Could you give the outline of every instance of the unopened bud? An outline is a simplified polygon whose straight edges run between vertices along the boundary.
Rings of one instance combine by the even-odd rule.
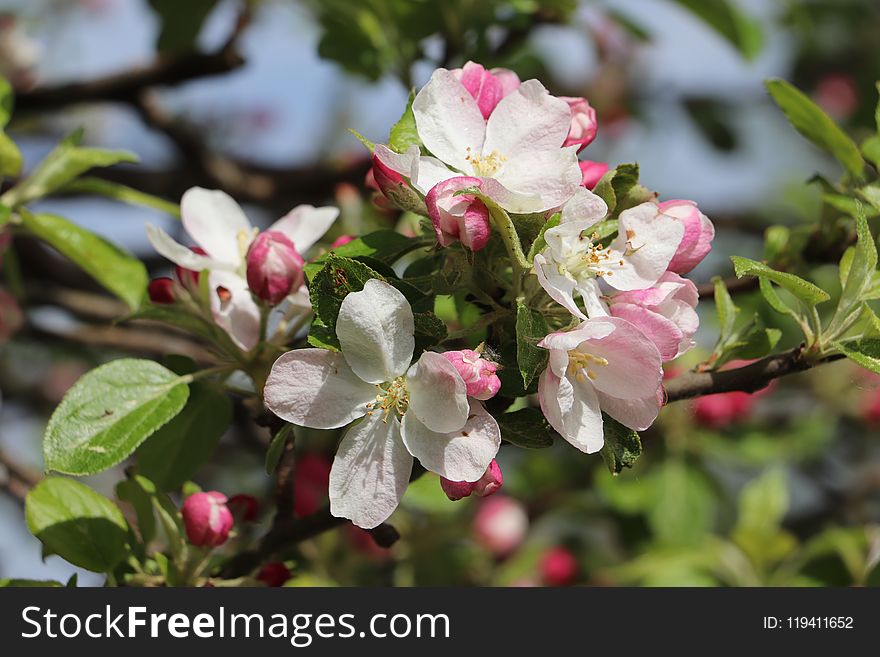
[[[479,497],[487,497],[497,492],[503,486],[503,478],[501,470],[496,461],[493,459],[483,476],[477,482],[455,482],[442,477],[440,478],[441,487],[444,492],[451,501],[456,501],[471,496],[473,493]]]
[[[247,265],[247,279],[250,290],[259,298],[272,305],[277,305],[292,291],[296,290],[302,285],[304,278],[303,270],[304,260],[288,237],[277,231],[265,231],[257,236],[249,248],[246,259]]]
[[[582,173],[582,186],[588,189],[593,190],[601,179],[609,169],[609,165],[607,163],[586,160],[578,162]]]
[[[551,586],[565,586],[571,584],[577,576],[578,570],[578,564],[573,554],[566,548],[558,546],[549,549],[540,557],[539,568],[544,584]]]
[[[268,587],[281,587],[291,578],[291,574],[288,568],[282,562],[271,562],[264,565],[257,574],[256,579],[262,582]]]
[[[244,522],[252,522],[256,520],[259,514],[259,503],[255,497],[245,494],[238,494],[229,498],[227,505],[233,512],[235,516],[239,518]]]
[[[483,401],[490,399],[500,390],[501,382],[496,373],[498,368],[497,364],[482,358],[481,354],[473,350],[466,349],[457,351],[448,351],[441,354],[452,363],[465,382],[467,395]]]
[[[198,271],[187,269],[178,265],[174,270],[174,274],[177,281],[186,288],[193,290],[197,290],[199,286],[200,276],[200,272]],[[189,248],[195,254],[204,256],[208,254],[201,247],[193,246]]]
[[[155,304],[173,304],[176,300],[174,293],[174,281],[168,277],[162,277],[151,280],[148,286],[148,295],[151,302]]]
[[[187,498],[183,505],[182,512],[187,538],[192,545],[199,547],[214,547],[222,545],[227,539],[234,523],[232,514],[227,506],[227,497],[221,493],[213,491],[195,493]]]
[[[567,102],[571,111],[571,123],[568,135],[563,143],[563,147],[578,146],[578,152],[584,148],[593,141],[596,135],[598,125],[595,111],[584,98],[576,97],[560,97]]]

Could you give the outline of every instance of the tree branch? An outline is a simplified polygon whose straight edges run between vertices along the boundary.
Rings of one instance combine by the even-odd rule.
[[[731,295],[757,290],[759,286],[759,279],[755,277],[738,278],[733,277],[724,279],[725,286]],[[714,283],[708,282],[697,286],[697,288],[700,299],[714,298],[715,292]]]
[[[40,480],[40,476],[32,471],[20,465],[14,461],[4,452],[0,449],[0,489],[9,494],[23,504],[27,494]]]

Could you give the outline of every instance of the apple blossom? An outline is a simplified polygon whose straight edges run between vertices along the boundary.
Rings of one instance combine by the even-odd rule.
[[[589,453],[599,451],[604,444],[602,411],[622,424],[634,430],[644,430],[651,425],[659,412],[661,402],[658,396],[663,374],[661,356],[656,346],[637,328],[625,320],[614,317],[587,319],[574,329],[549,334],[537,345],[550,351],[548,367],[539,378],[539,402],[544,415],[553,428],[577,449]]]
[[[375,156],[387,167],[407,178],[415,189],[424,195],[439,182],[463,175],[483,179],[483,192],[510,213],[542,212],[561,205],[571,197],[580,185],[582,179],[574,147],[561,148],[569,129],[571,112],[566,102],[550,95],[537,79],[526,81],[500,101],[487,120],[483,116],[475,100],[451,71],[439,68],[414,99],[412,107],[418,134],[432,156],[421,156],[418,146],[413,145],[406,153],[398,154],[380,145],[376,145]]]
[[[214,321],[227,332],[237,346],[244,350],[251,350],[260,339],[260,310],[251,295],[246,278],[246,253],[260,231],[253,227],[238,204],[224,192],[195,187],[184,193],[181,202],[181,215],[184,226],[190,236],[205,253],[200,254],[176,242],[163,229],[147,224],[147,237],[158,252],[184,269],[195,271],[209,270],[210,302]],[[338,215],[338,209],[329,207],[317,208],[307,205],[299,205],[268,229],[282,234],[301,252],[306,251],[327,231]],[[305,286],[301,285],[291,292],[291,297],[307,297]]]
[[[388,283],[371,278],[361,291],[349,293],[342,302],[335,327],[342,353],[319,349],[294,350],[281,356],[272,367],[263,395],[268,408],[279,417],[299,426],[326,429],[342,427],[358,419],[344,434],[331,469],[329,487],[331,514],[349,519],[362,528],[375,528],[392,514],[408,485],[414,456],[428,469],[452,480],[475,481],[482,476],[500,447],[500,431],[494,418],[476,401],[468,401],[465,382],[448,360],[436,352],[426,352],[411,366],[415,345],[413,311],[403,295]]]
[[[255,296],[273,306],[279,304],[293,290],[299,289],[304,283],[304,260],[290,240],[282,232],[269,230],[259,234],[250,245],[246,257],[248,286]]]
[[[582,185],[590,190],[594,189],[600,180],[610,168],[607,163],[590,161],[590,160],[579,161],[579,166],[582,173]]]
[[[534,257],[534,269],[540,283],[549,296],[579,318],[606,315],[599,284],[600,277],[608,286],[621,291],[640,290],[654,285],[666,270],[682,239],[684,229],[679,221],[660,212],[656,204],[648,202],[623,211],[619,216],[618,237],[606,246],[597,240],[597,235],[589,233],[589,229],[604,216],[604,203],[596,204],[594,194],[583,188],[573,200],[576,207],[572,209],[567,205],[563,210],[560,224],[545,231],[544,236],[548,246]],[[586,309],[586,313],[575,303],[575,294],[582,296]]]
[[[466,349],[455,351],[446,351],[441,354],[452,363],[465,382],[468,396],[484,401],[490,399],[500,390],[501,384],[500,380],[496,373],[498,369],[498,365],[486,359],[477,351]]]
[[[148,286],[148,297],[152,303],[164,305],[176,303],[176,298],[174,292],[174,280],[168,277],[159,277],[151,280]]]
[[[488,119],[490,115],[501,99],[519,87],[521,83],[517,75],[512,71],[505,69],[486,70],[482,65],[469,60],[461,69],[455,69],[451,71],[475,100],[483,117]]]
[[[488,243],[490,235],[490,226],[489,213],[484,203],[470,194],[455,194],[464,189],[481,186],[482,182],[479,178],[461,176],[440,182],[429,191],[425,199],[425,204],[434,227],[438,243],[445,247],[459,240],[465,247],[473,251],[481,250]]]
[[[607,299],[610,315],[627,320],[641,330],[657,347],[664,362],[675,358],[691,348],[694,344],[692,338],[699,326],[699,317],[695,310],[698,300],[698,292],[694,283],[672,272],[665,272],[656,284],[649,288],[616,293]]]
[[[227,506],[227,497],[221,493],[213,491],[211,492],[198,492],[191,495],[186,499],[181,511],[188,540],[193,545],[200,547],[215,547],[225,543],[234,523],[232,514]]]
[[[451,501],[456,501],[475,494],[479,497],[487,497],[499,491],[503,484],[503,476],[500,468],[495,460],[493,459],[483,476],[476,482],[453,481],[440,477],[441,488]]]
[[[507,496],[501,495],[487,499],[481,503],[474,517],[473,524],[473,534],[476,542],[498,557],[506,557],[516,549],[524,540],[529,528],[529,521],[527,513],[520,503]]]
[[[578,146],[578,151],[582,150],[594,140],[597,132],[598,126],[595,110],[591,107],[586,99],[578,97],[559,97],[569,105],[571,115],[571,120],[568,134],[562,146]]]
[[[702,213],[694,202],[685,200],[670,200],[659,204],[659,210],[666,216],[673,217],[681,223],[684,228],[684,233],[676,253],[667,266],[669,270],[679,274],[688,273],[698,265],[710,251],[715,232],[711,220]]]

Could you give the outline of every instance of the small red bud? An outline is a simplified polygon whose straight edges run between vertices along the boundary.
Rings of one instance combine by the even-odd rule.
[[[173,304],[176,300],[174,293],[174,281],[168,277],[162,277],[151,280],[148,286],[148,295],[151,302],[155,304]]]
[[[247,281],[252,292],[260,299],[272,305],[277,305],[292,291],[297,289],[302,285],[304,278],[304,260],[290,240],[283,233],[276,231],[264,231],[254,240],[247,253]]]
[[[227,497],[221,493],[213,491],[195,493],[187,498],[182,509],[182,515],[188,540],[193,545],[199,547],[214,547],[222,545],[227,539],[234,523],[233,517],[227,505]]]

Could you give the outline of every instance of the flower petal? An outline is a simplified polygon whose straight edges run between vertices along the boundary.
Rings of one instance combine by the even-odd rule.
[[[442,68],[434,71],[430,80],[417,94],[412,105],[418,133],[427,149],[442,161],[466,173],[470,173],[473,169],[467,160],[469,148],[472,155],[477,156],[481,155],[486,127],[486,123],[475,100],[451,71]]]
[[[228,264],[203,255],[198,254],[177,242],[161,228],[147,223],[146,228],[147,237],[151,244],[159,254],[183,268],[195,271],[212,270],[225,270],[230,271],[235,268]]]
[[[565,223],[573,221],[586,221],[593,224],[604,219],[608,212],[608,207],[603,199],[586,188],[580,187],[563,207],[561,217],[561,223]]]
[[[232,272],[212,270],[209,277],[210,303],[214,322],[224,330],[238,347],[246,351],[250,350],[259,342],[261,324],[259,308],[254,301],[245,279]]]
[[[354,372],[363,380],[374,384],[392,381],[405,373],[411,362],[415,345],[414,338],[414,320],[411,307],[403,295],[391,285],[377,279],[370,279],[361,291],[348,294],[342,302],[337,320],[336,331],[344,356]]]
[[[558,267],[553,262],[548,262],[543,254],[537,254],[534,258],[534,270],[540,284],[550,297],[574,315],[585,320],[586,316],[576,303],[573,294],[576,287],[576,281],[571,277],[559,273]]]
[[[400,438],[400,422],[393,416],[384,421],[381,414],[373,414],[349,429],[340,442],[330,473],[329,486],[330,508],[332,515],[349,519],[356,525],[365,529],[371,529],[381,524],[393,513],[406,491],[411,473],[413,460]]]
[[[571,110],[565,101],[550,95],[544,86],[537,80],[529,80],[522,83],[517,90],[509,94],[498,103],[488,120],[485,130],[485,141],[482,154],[487,155],[495,151],[511,160],[543,151],[548,152],[560,149],[568,134],[571,121]],[[578,185],[582,177],[578,168]]]
[[[438,159],[430,156],[424,156],[418,159],[414,176],[411,180],[412,186],[424,196],[436,185],[450,179],[462,175],[457,172],[450,169]]]
[[[458,430],[446,433],[432,431],[421,422],[416,415],[408,412],[404,416],[401,430],[404,443],[411,454],[416,457],[425,468],[453,481],[475,482],[483,476],[499,449],[501,440],[501,434],[497,423],[478,401],[471,400],[466,424]]]
[[[558,377],[548,369],[543,372],[539,380],[539,398],[542,411],[548,421],[568,442],[581,451],[588,453],[594,453],[600,450],[604,444],[603,423],[598,398],[590,383],[578,383],[576,388],[567,377]]]
[[[572,198],[581,187],[582,176],[574,147],[560,148],[549,151],[524,152],[514,158],[510,158],[493,177],[496,185],[484,187],[487,194],[508,211],[514,213],[525,213],[540,212],[561,206]]]
[[[647,337],[652,341],[659,351],[663,361],[671,360],[678,355],[680,345],[685,336],[675,322],[656,312],[640,306],[625,303],[621,304],[616,303],[611,306],[611,315],[626,320],[635,326]]]
[[[316,208],[310,205],[299,205],[286,215],[274,223],[268,230],[273,230],[281,232],[292,241],[296,249],[300,254],[304,253],[320,239],[329,229],[340,213],[336,207],[324,207]]]
[[[613,255],[607,267],[613,274],[604,278],[607,284],[619,290],[633,290],[651,287],[662,276],[676,251],[684,233],[684,229],[681,223],[675,219],[659,212],[656,204],[647,202],[624,211],[620,214],[619,236],[610,246],[611,250],[620,254],[620,259],[624,264],[618,265],[618,257]]]
[[[651,426],[659,413],[660,405],[656,396],[647,397],[642,399],[631,399],[625,400],[610,396],[597,391],[600,405],[603,411],[622,424],[636,431],[643,431]]]
[[[457,430],[464,426],[468,418],[468,405],[465,382],[453,364],[439,353],[426,351],[407,371],[407,388],[409,396],[409,405],[406,415],[413,414],[431,431],[445,433]]]
[[[239,205],[225,192],[217,190],[209,190],[198,187],[193,187],[185,192],[181,200],[181,215],[183,224],[190,236],[213,258],[237,267],[243,260],[244,255],[240,249],[239,234],[243,232],[250,241],[252,228],[250,222]]]
[[[353,373],[341,353],[320,349],[307,348],[287,352],[276,360],[267,379],[264,391],[264,399],[267,407],[276,415],[293,424],[316,429],[328,429],[342,427],[366,413],[366,404],[376,399],[376,387],[363,381]]]

